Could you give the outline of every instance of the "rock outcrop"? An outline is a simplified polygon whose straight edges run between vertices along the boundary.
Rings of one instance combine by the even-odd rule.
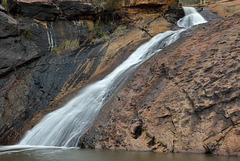
[[[145,30],[130,23],[118,27],[107,22],[99,20],[99,15],[95,15],[95,8],[90,2],[85,0],[73,1],[55,1],[35,0],[31,1],[24,0],[10,1],[9,7],[13,17],[0,11],[1,26],[0,35],[0,129],[0,144],[13,144],[19,141],[25,132],[30,129],[46,114],[60,107],[76,94],[78,90],[88,83],[101,79],[118,65],[141,44],[158,32],[168,31],[172,24],[168,22],[165,18],[159,15],[152,16],[148,15],[146,19],[142,20],[138,24],[143,26],[147,24],[149,28],[149,35]],[[90,38],[95,32],[99,32],[100,37],[92,39]]]
[[[122,1],[120,0],[121,5],[124,7],[130,7],[145,6],[143,5],[150,6],[165,6],[163,5],[173,6],[177,7],[178,5],[178,1],[172,0],[122,0]]]
[[[94,148],[115,149],[139,151],[174,152],[209,153],[223,155],[240,155],[240,67],[239,63],[240,45],[240,13],[197,26],[190,34],[179,40],[155,55],[139,67],[130,76],[124,83],[123,87],[117,91],[106,104],[92,126],[81,139],[79,145],[82,147]]]
[[[19,14],[25,17],[29,17],[38,19],[39,20],[45,20],[52,21],[58,18],[75,19],[89,19],[89,17],[93,18],[93,14],[95,14],[95,8],[93,4],[92,5],[91,0],[53,0],[11,0],[13,1],[10,1],[9,9],[10,7],[10,12],[15,14]]]

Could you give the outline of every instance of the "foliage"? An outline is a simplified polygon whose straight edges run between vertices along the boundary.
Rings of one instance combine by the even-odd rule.
[[[100,7],[102,2],[100,1],[102,0],[92,0],[92,4],[98,7]]]
[[[94,0],[92,1],[93,5],[94,5],[101,9],[103,9],[105,11],[112,12],[118,9],[119,7],[118,1],[116,0]]]
[[[111,12],[117,10],[119,6],[118,2],[115,0],[106,0],[105,5],[104,4],[105,10],[106,10]]]
[[[2,6],[6,9],[7,9],[8,12],[9,10],[9,8],[7,0],[2,0]]]
[[[53,51],[66,50],[73,50],[78,48],[79,46],[79,41],[76,39],[71,41],[67,40],[57,47],[55,47],[54,46]]]
[[[93,24],[95,25],[93,26],[90,24],[88,24],[89,32],[85,35],[87,43],[88,42],[93,42],[95,38],[96,39],[106,37],[109,33],[105,31],[104,30],[104,23],[102,21],[100,16],[99,16],[97,21]]]
[[[94,23],[87,23],[88,29],[92,31],[93,29],[94,31]]]
[[[29,39],[30,39],[32,35],[30,29],[30,27],[26,27],[23,32],[26,38]]]
[[[95,31],[96,37],[102,37],[104,32],[104,27],[101,21],[101,20],[100,16],[99,19],[96,21],[95,26]]]

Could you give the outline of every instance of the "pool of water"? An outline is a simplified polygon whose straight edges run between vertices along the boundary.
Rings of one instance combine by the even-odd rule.
[[[120,151],[98,150],[81,149],[73,148],[66,148],[44,147],[34,147],[4,146],[0,147],[0,161],[239,161],[240,158],[236,157],[228,157],[208,155],[198,154],[167,154],[147,152],[130,152]]]

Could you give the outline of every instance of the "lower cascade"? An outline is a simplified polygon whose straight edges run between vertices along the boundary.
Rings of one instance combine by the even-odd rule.
[[[150,40],[146,43],[142,45],[126,60],[120,65],[111,73],[101,80],[89,85],[80,91],[78,95],[61,108],[47,115],[32,129],[28,131],[18,145],[30,145],[53,146],[76,147],[80,138],[93,122],[96,116],[113,91],[116,89],[121,82],[128,74],[131,70],[135,68],[156,53],[177,40],[182,32],[195,25],[208,22],[193,8],[191,7],[183,7],[186,16],[178,21],[178,26],[183,28],[176,31],[168,31],[159,34],[155,36]]]

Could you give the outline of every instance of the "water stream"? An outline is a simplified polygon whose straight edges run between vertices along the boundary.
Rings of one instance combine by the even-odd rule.
[[[190,154],[164,154],[160,153],[112,151],[100,150],[79,149],[76,147],[79,139],[82,135],[89,127],[94,120],[99,111],[111,94],[131,70],[135,68],[153,55],[172,43],[178,39],[182,33],[192,26],[207,22],[194,8],[188,7],[184,7],[184,9],[186,16],[178,21],[178,25],[183,28],[176,31],[168,31],[157,35],[141,46],[125,61],[112,72],[103,79],[86,87],[74,98],[63,107],[45,116],[34,128],[27,132],[18,145],[10,146],[0,146],[0,161],[7,161],[69,161],[120,161],[124,160],[139,161],[144,161],[148,160],[155,161],[187,161],[237,161],[240,159],[236,157],[224,157],[208,155]]]
[[[179,27],[183,27],[182,29],[175,31],[168,31],[157,35],[147,42],[139,47],[132,55],[120,65],[111,73],[103,79],[85,87],[78,95],[61,108],[45,116],[34,128],[27,132],[24,138],[20,141],[19,145],[35,145],[67,147],[77,147],[79,139],[83,134],[89,127],[94,120],[99,111],[111,94],[116,88],[121,81],[128,75],[129,71],[135,68],[139,65],[145,61],[154,54],[158,52],[165,47],[176,41],[180,36],[181,33],[194,25],[207,22],[194,8],[190,7],[184,7],[185,14],[186,16],[179,20],[178,23]]]

